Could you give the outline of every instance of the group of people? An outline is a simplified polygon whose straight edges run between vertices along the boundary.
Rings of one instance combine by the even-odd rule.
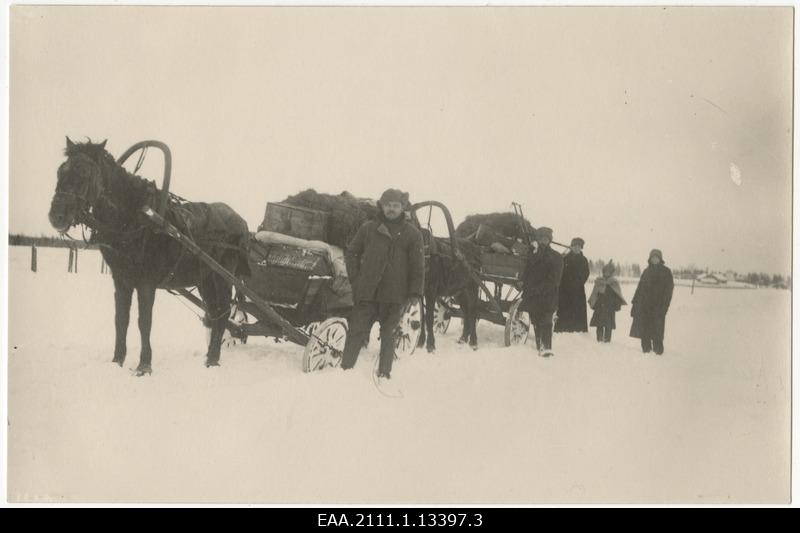
[[[381,340],[377,377],[389,380],[394,358],[394,333],[407,304],[419,302],[423,294],[425,264],[421,232],[405,218],[407,194],[395,189],[389,189],[383,193],[378,203],[378,219],[367,222],[360,228],[346,250],[347,271],[353,288],[354,306],[349,321],[349,330],[343,352],[341,365],[344,370],[353,367],[375,321],[380,322]],[[552,343],[555,317],[555,332],[588,332],[585,287],[589,275],[588,262],[582,252],[585,242],[579,238],[572,239],[569,253],[564,256],[552,249],[553,229],[540,227],[535,230],[535,244],[531,247],[523,278],[523,305],[530,318],[539,355],[549,357],[553,355]],[[671,271],[665,266],[662,253],[657,249],[650,252],[648,267],[643,272],[632,301],[632,337],[640,338],[643,351],[662,355],[665,318],[672,297],[673,283]],[[610,262],[595,281],[588,303],[593,310],[591,326],[597,327],[597,342],[610,342],[615,323],[615,315],[626,303],[615,275],[615,266]]]
[[[601,275],[596,278],[587,304],[593,311],[591,321],[587,324],[587,317],[585,285],[590,275],[587,259],[583,255],[584,240],[580,238],[573,238],[569,252],[563,257],[549,247],[552,240],[552,229],[539,227],[536,231],[537,250],[532,253],[524,279],[523,301],[529,302],[527,308],[534,327],[542,331],[542,336],[536,333],[536,346],[542,356],[552,356],[551,328],[558,332],[587,332],[589,327],[595,327],[597,342],[609,343],[616,325],[616,313],[627,304],[619,283],[615,276],[616,266],[611,262],[603,266]],[[654,248],[648,256],[648,265],[642,273],[632,300],[631,315],[633,319],[629,336],[640,339],[643,352],[662,355],[664,351],[665,318],[671,302],[674,285],[671,271],[665,264],[662,252]],[[543,294],[551,295],[555,293],[556,297],[538,298]],[[553,314],[556,318],[553,329]]]

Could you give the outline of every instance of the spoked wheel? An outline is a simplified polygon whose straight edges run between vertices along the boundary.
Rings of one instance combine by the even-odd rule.
[[[524,344],[528,338],[530,326],[530,320],[527,313],[520,309],[522,300],[518,299],[511,305],[505,327],[505,346]]]
[[[348,330],[348,325],[346,319],[339,317],[333,317],[322,322],[315,328],[313,334],[305,348],[303,358],[303,372],[310,372],[323,369],[328,366],[335,367],[340,366]]]
[[[403,315],[395,331],[395,354],[397,358],[413,354],[416,348],[419,337],[421,333],[422,324],[421,305],[417,303],[407,305]]]
[[[223,333],[221,343],[221,347],[227,349],[237,345],[238,344],[246,344],[247,340],[247,336],[233,336],[229,328],[226,327]],[[240,326],[247,323],[247,315],[234,304],[231,309],[229,320]],[[211,329],[207,327],[205,329],[206,347],[210,343],[211,337],[210,338]]]
[[[307,335],[311,335],[315,333],[318,327],[320,326],[320,322],[312,322],[304,326],[301,326],[299,329]]]
[[[447,306],[452,302],[452,298],[447,298],[445,299],[437,299],[434,311],[434,319],[433,321],[434,333],[438,335],[444,335],[447,331],[449,327],[451,319],[451,311]]]

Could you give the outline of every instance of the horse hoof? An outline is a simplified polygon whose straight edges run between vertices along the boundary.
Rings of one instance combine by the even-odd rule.
[[[430,346],[426,348],[428,353],[435,353],[436,350],[435,347],[430,347]]]
[[[137,368],[136,373],[135,372],[136,377],[141,377],[147,375],[151,375],[152,373],[152,369],[150,366],[146,366],[142,367],[141,366]]]
[[[112,361],[113,364],[117,364],[118,366],[122,367],[124,363],[124,359],[120,359],[115,357]]]
[[[220,365],[221,364],[217,361],[209,361],[207,360],[205,364],[206,369],[207,368],[214,367],[219,367]]]
[[[470,347],[473,351],[477,351],[478,349],[478,345],[470,345]]]
[[[466,342],[466,340],[464,339],[459,339],[457,342],[457,344],[465,344]]]

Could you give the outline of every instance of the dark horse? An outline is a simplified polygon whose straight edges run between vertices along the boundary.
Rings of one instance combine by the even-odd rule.
[[[436,302],[444,297],[454,297],[463,315],[463,328],[459,343],[468,343],[475,350],[478,346],[476,327],[479,301],[479,287],[472,273],[479,268],[480,248],[468,239],[456,238],[456,244],[463,259],[456,258],[451,252],[451,241],[445,238],[436,238],[431,240],[430,258],[426,272],[423,317],[425,326],[419,337],[418,346],[425,345],[428,352],[435,351],[434,321]]]
[[[55,229],[63,233],[74,225],[82,224],[92,229],[91,242],[98,244],[104,259],[111,269],[115,290],[115,315],[116,337],[113,361],[122,367],[126,354],[126,337],[133,291],[137,293],[141,342],[140,362],[135,373],[139,376],[152,373],[150,337],[152,314],[156,288],[174,289],[197,286],[206,309],[205,321],[211,332],[205,366],[218,366],[222,336],[229,316],[232,292],[230,284],[170,237],[154,228],[141,212],[146,205],[155,208],[161,193],[152,182],[127,172],[105,149],[105,143],[74,143],[67,137],[66,160],[58,169],[56,190],[50,207],[49,220]],[[248,276],[247,251],[249,234],[246,222],[227,205],[219,203],[180,202],[172,196],[164,217],[189,236],[224,267],[239,276]]]

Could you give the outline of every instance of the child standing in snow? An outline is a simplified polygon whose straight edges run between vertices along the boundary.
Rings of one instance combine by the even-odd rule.
[[[597,328],[597,342],[610,342],[613,329],[615,329],[615,315],[622,305],[627,305],[618,282],[614,276],[615,266],[610,262],[602,268],[602,276],[595,279],[593,289],[589,299],[589,305],[594,311],[589,325]]]

